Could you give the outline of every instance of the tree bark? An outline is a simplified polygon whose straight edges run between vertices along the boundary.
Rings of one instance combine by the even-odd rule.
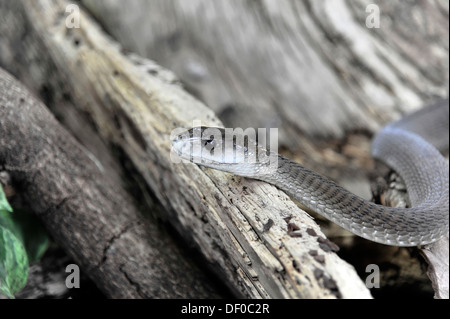
[[[29,204],[33,211],[40,217],[51,234],[66,250],[78,264],[97,284],[107,296],[115,298],[189,298],[218,296],[218,292],[210,285],[202,272],[190,262],[170,237],[136,209],[134,202],[121,185],[113,182],[108,176],[111,171],[105,171],[101,164],[64,129],[60,125],[46,107],[10,75],[0,68],[0,167],[11,175],[12,182]]]

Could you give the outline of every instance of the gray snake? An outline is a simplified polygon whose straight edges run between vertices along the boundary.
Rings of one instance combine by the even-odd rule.
[[[329,179],[281,155],[271,152],[278,158],[276,171],[268,171],[268,163],[260,158],[254,162],[237,160],[236,156],[226,157],[226,151],[229,146],[224,139],[210,134],[207,127],[196,127],[176,136],[172,141],[173,149],[180,157],[205,166],[242,176],[264,181],[274,185],[306,206],[353,233],[364,238],[381,243],[396,246],[417,246],[431,243],[439,239],[449,231],[449,165],[438,149],[448,148],[449,116],[448,100],[442,100],[407,116],[384,127],[375,137],[372,142],[372,156],[382,161],[398,173],[404,180],[410,198],[411,208],[397,208],[382,206],[366,200],[350,192]],[[253,143],[258,154],[270,154],[253,140],[247,139],[249,145]],[[244,147],[246,158],[251,153],[248,147]],[[225,130],[216,128],[223,136]],[[239,147],[234,141],[233,148]]]

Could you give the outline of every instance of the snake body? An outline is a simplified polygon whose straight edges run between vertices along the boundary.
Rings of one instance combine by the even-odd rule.
[[[449,231],[449,163],[441,154],[437,148],[448,147],[449,115],[448,99],[422,109],[384,127],[375,137],[372,144],[372,155],[387,164],[403,178],[410,198],[411,208],[393,208],[375,204],[354,194],[327,178],[279,154],[275,154],[278,160],[276,170],[269,171],[265,162],[261,161],[249,163],[236,161],[234,157],[228,158],[219,152],[216,156],[212,150],[222,147],[225,152],[225,141],[205,133],[206,127],[199,128],[202,134],[195,134],[195,128],[173,140],[173,147],[180,156],[198,164],[221,170],[238,175],[260,180],[273,184],[306,206],[355,234],[373,241],[394,246],[414,246],[432,243],[440,238]],[[200,148],[192,147],[196,142],[200,143]],[[249,152],[246,147],[246,157]]]

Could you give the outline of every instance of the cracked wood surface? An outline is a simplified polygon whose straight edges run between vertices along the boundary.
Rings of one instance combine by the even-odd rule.
[[[114,182],[108,176],[111,172],[94,162],[91,154],[74,139],[56,120],[47,108],[10,75],[0,68],[0,167],[10,174],[12,182],[26,200],[31,208],[42,220],[54,239],[64,247],[68,253],[78,264],[109,297],[122,298],[181,298],[210,297],[219,295],[215,288],[209,284],[206,276],[184,256],[173,240],[155,224],[150,222],[136,208],[134,202],[121,185]]]
[[[103,139],[120,147],[131,160],[165,210],[164,218],[174,225],[185,239],[197,246],[217,275],[238,295],[257,298],[264,297],[295,298],[324,298],[349,297],[367,298],[371,295],[352,267],[335,254],[336,247],[325,238],[319,227],[284,194],[271,185],[238,178],[219,172],[200,168],[192,164],[184,165],[171,163],[169,136],[173,128],[192,125],[192,120],[201,119],[207,126],[221,124],[210,110],[182,89],[170,72],[161,69],[150,61],[133,56],[125,56],[115,44],[82,12],[80,29],[67,30],[64,24],[65,1],[42,1],[22,1],[3,3],[2,19],[8,17],[8,24],[2,34],[14,52],[26,52],[23,64],[1,62],[16,69],[15,73],[36,91],[45,86],[49,104],[58,108],[58,99],[66,99],[81,112],[87,113]],[[28,31],[22,34],[27,40],[17,42],[15,37],[23,31],[22,27]],[[49,52],[35,64],[36,52]],[[36,69],[27,77],[20,77],[32,66]],[[7,15],[13,10],[16,15]],[[81,234],[74,234],[82,240]],[[14,58],[14,54],[5,57]]]

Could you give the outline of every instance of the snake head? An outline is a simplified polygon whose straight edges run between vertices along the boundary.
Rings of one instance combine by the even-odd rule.
[[[261,162],[261,155],[266,155],[266,149],[257,144],[255,134],[250,130],[242,131],[242,129],[229,129],[214,127],[208,127],[200,126],[192,128],[177,135],[172,141],[172,148],[179,157],[197,164],[213,168],[243,176],[251,176],[255,168],[255,163]]]

